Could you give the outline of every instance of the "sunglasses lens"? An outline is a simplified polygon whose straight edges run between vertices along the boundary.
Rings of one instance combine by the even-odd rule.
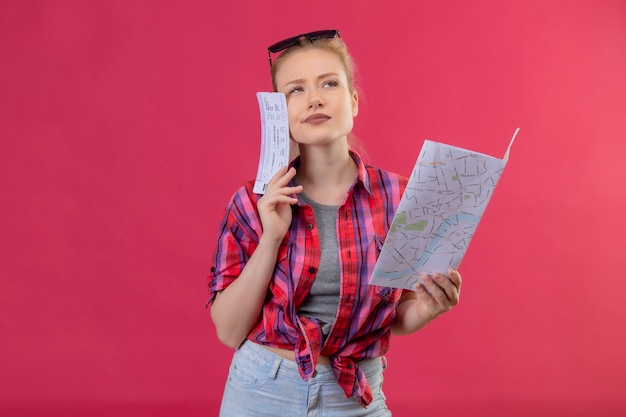
[[[278,42],[268,47],[268,51],[272,53],[276,53],[288,48],[297,44],[301,38],[305,38],[311,41],[315,41],[321,39],[333,38],[339,36],[339,30],[322,30],[299,35],[294,37],[289,38]]]
[[[313,41],[321,39],[332,38],[338,36],[338,31],[336,30],[321,30],[323,31],[319,31],[308,33],[310,34],[302,35],[304,36],[310,40]]]
[[[298,42],[299,38],[300,37],[293,37],[278,42],[268,47],[268,51],[273,52],[271,53],[276,53],[288,48],[294,45]]]

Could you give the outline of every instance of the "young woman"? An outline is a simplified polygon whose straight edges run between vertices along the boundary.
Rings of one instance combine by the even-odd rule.
[[[273,89],[286,95],[291,137],[299,147],[299,156],[275,175],[263,196],[252,193],[253,181],[239,189],[228,203],[220,229],[214,263],[209,278],[211,314],[220,341],[236,350],[231,365],[220,412],[222,416],[307,416],[322,412],[324,416],[390,416],[382,389],[382,374],[391,334],[408,334],[416,331],[459,302],[461,276],[455,271],[423,277],[423,284],[410,291],[368,285],[369,279],[407,181],[404,177],[364,164],[360,156],[349,148],[349,138],[358,109],[358,95],[354,88],[352,60],[337,30],[312,32],[284,40],[269,47]],[[272,64],[272,54],[282,52]]]

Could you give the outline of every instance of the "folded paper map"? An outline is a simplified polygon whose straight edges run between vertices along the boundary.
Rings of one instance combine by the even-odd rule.
[[[421,274],[446,273],[449,268],[458,268],[497,184],[508,159],[510,150],[519,128],[515,132],[503,159],[499,159],[472,151],[427,140],[425,141],[389,230],[370,281],[374,285],[415,290],[417,283],[421,281]]]

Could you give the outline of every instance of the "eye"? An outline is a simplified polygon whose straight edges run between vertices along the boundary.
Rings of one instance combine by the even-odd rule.
[[[324,82],[322,86],[325,88],[330,88],[335,87],[339,85],[339,82],[336,80],[328,80]]]
[[[300,86],[295,86],[289,90],[287,94],[290,95],[294,93],[302,92],[303,90],[304,89]]]

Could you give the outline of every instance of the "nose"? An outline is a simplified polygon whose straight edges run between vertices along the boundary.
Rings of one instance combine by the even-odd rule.
[[[316,89],[312,89],[309,95],[309,108],[311,108],[322,107],[324,104],[322,100],[321,96],[317,90]]]

